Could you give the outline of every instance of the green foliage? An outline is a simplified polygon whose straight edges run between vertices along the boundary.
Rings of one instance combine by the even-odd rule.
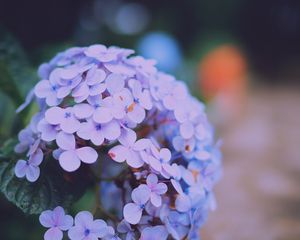
[[[70,208],[71,204],[79,199],[84,193],[89,184],[88,177],[82,177],[86,169],[82,168],[79,172],[70,174],[63,171],[58,165],[57,161],[51,157],[52,158],[45,159],[41,166],[41,174],[38,180],[32,184],[25,179],[20,179],[14,176],[14,167],[18,156],[13,152],[14,140],[11,140],[0,149],[0,190],[6,198],[27,214],[38,214],[47,209],[52,209],[58,205],[62,206],[66,209]]]

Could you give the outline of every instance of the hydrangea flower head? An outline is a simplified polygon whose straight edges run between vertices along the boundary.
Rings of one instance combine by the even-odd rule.
[[[50,62],[42,64],[39,69],[40,80],[34,88],[34,96],[40,108],[39,112],[33,117],[29,126],[19,133],[19,142],[14,151],[26,155],[27,160],[19,160],[15,168],[16,177],[25,177],[32,182],[38,180],[40,174],[47,170],[47,162],[52,161],[61,167],[61,171],[74,172],[82,168],[94,177],[95,184],[105,189],[95,193],[99,201],[93,213],[82,211],[75,216],[75,226],[70,226],[71,221],[68,215],[64,215],[61,208],[55,208],[53,212],[47,211],[41,215],[41,223],[46,227],[51,228],[47,232],[47,239],[60,239],[63,231],[68,230],[68,237],[75,240],[100,239],[194,239],[198,237],[198,228],[202,225],[209,210],[214,204],[213,186],[220,176],[221,156],[218,145],[214,141],[214,131],[207,118],[204,105],[190,94],[184,82],[176,80],[173,76],[157,71],[154,60],[147,60],[139,56],[132,57],[133,50],[105,46],[100,44],[87,47],[70,48],[54,57]],[[19,110],[23,109],[32,99],[32,93]],[[107,191],[110,195],[101,195]],[[108,196],[119,196],[113,199]],[[51,233],[56,237],[50,238]]]

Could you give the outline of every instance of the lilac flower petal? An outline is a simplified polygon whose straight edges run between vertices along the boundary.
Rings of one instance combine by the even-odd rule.
[[[137,152],[133,151],[127,151],[126,154],[127,154],[126,156],[126,160],[128,165],[134,168],[139,168],[143,166],[144,164],[144,163],[140,156]]]
[[[148,139],[144,138],[142,139],[138,139],[140,140],[136,141],[133,147],[134,150],[139,151],[149,148],[149,147],[151,143],[152,142]]]
[[[149,165],[155,170],[160,172],[162,168],[160,161],[156,158],[152,157],[154,156],[149,156],[148,159]]]
[[[58,107],[53,107],[49,109],[45,112],[45,118],[48,123],[55,125],[57,125],[61,123],[64,117],[64,110],[62,108]]]
[[[137,205],[133,203],[130,203],[126,204],[123,210],[123,213],[125,220],[131,224],[136,224],[140,221],[142,214],[142,209]]]
[[[130,106],[132,106],[132,108],[129,108],[128,113],[128,115],[129,119],[136,123],[140,123],[144,120],[145,116],[146,116],[145,111],[143,108],[138,105],[134,103]]]
[[[39,217],[39,222],[40,220],[41,225],[47,228],[50,228],[54,226],[54,222],[52,216],[52,211],[50,210],[45,210],[47,211],[43,211]]]
[[[68,95],[69,95],[71,91],[70,87],[66,86],[62,87],[60,87],[57,92],[57,97],[60,98],[64,98]]]
[[[82,226],[90,225],[93,221],[93,216],[90,212],[86,211],[82,211],[78,213],[75,217],[75,225]]]
[[[123,219],[118,225],[117,227],[117,231],[121,233],[127,233],[127,232],[132,230],[132,229],[129,223],[127,222]]]
[[[104,135],[106,139],[111,140],[115,140],[120,136],[121,132],[120,125],[115,121],[111,121],[110,123],[106,124],[103,125],[102,130]]]
[[[159,195],[155,193],[151,193],[150,198],[152,204],[156,207],[160,207],[162,202],[161,196],[159,196]]]
[[[102,123],[106,123],[112,120],[113,118],[112,114],[111,116],[111,112],[108,108],[100,107],[101,108],[97,108],[94,113],[93,118],[95,122]]]
[[[139,204],[144,204],[149,200],[151,191],[150,190],[148,186],[144,184],[141,184],[141,185],[133,190],[131,195],[132,199],[135,203],[141,205]]]
[[[89,92],[90,96],[94,96],[99,95],[105,91],[106,89],[106,84],[104,83],[99,83],[101,84],[97,84],[90,87]]]
[[[102,220],[98,219],[94,221],[90,226],[90,231],[98,237],[96,238],[101,238],[105,236],[106,235],[108,231],[107,228],[107,224]]]
[[[168,236],[168,233],[165,227],[160,225],[159,226],[149,227],[144,228],[142,231],[141,237],[140,240],[154,240],[152,239],[166,240]]]
[[[55,106],[59,105],[62,101],[62,99],[57,98],[57,97],[56,93],[52,92],[46,97],[46,102],[48,106]]]
[[[41,163],[43,159],[43,153],[41,149],[39,147],[30,157],[28,161],[29,164],[33,166],[39,166]]]
[[[73,218],[69,215],[65,215],[61,221],[60,222],[59,228],[64,231],[69,230],[73,225]]]
[[[83,226],[84,225],[78,225],[77,227],[77,225],[69,229],[68,233],[68,237],[72,240],[80,240],[84,239],[85,240],[85,230]]]
[[[77,131],[80,127],[80,123],[75,117],[71,116],[71,117],[63,121],[62,120],[61,126],[60,124],[62,130],[67,133],[73,133]]]
[[[21,178],[25,176],[26,174],[26,170],[28,167],[27,162],[24,160],[18,160],[17,164],[16,162],[15,171],[15,175],[19,178]]]
[[[48,142],[53,141],[56,137],[57,133],[56,126],[54,125],[48,124],[48,122],[44,119],[42,119],[38,124],[37,128],[41,133],[41,139]]]
[[[153,174],[151,174],[147,177],[146,182],[147,184],[150,188],[155,186],[158,182],[158,178],[157,175]]]
[[[90,132],[86,132],[87,136],[91,136],[89,137],[93,144],[97,145],[95,146],[100,146],[104,141],[105,139],[103,134],[101,133],[103,132],[94,131]]]
[[[156,191],[154,192],[158,194],[162,195],[160,194],[164,194],[166,193],[168,189],[166,184],[162,183],[158,183],[154,188],[153,191]]]
[[[87,146],[88,147],[83,147],[76,149],[76,153],[78,157],[79,157],[82,162],[90,164],[96,162],[98,155],[96,151],[92,148]]]
[[[63,235],[62,231],[58,228],[57,227],[53,227],[53,228],[48,229],[45,234],[44,237],[45,240],[61,240],[63,239]]]
[[[121,145],[118,145],[114,147],[109,150],[108,155],[115,161],[120,163],[125,161],[127,156],[128,156],[128,149],[125,147]]]
[[[192,137],[194,133],[194,128],[193,124],[189,122],[186,122],[180,125],[180,133],[183,138],[188,139]]]
[[[75,138],[73,134],[69,134],[62,131],[57,134],[56,142],[59,147],[64,150],[71,150],[75,149]]]
[[[191,208],[191,202],[189,198],[185,194],[182,194],[178,195],[176,199],[175,204],[176,209],[180,212],[186,212],[190,210]]]
[[[114,94],[121,91],[124,87],[125,83],[125,77],[119,74],[113,73],[109,75],[108,76],[106,79],[107,89],[109,93],[113,95]]]
[[[72,172],[76,170],[80,167],[81,163],[80,159],[78,158],[76,152],[72,150],[68,150],[61,153],[59,157],[59,162],[62,168],[67,171],[70,172]]]
[[[30,164],[26,170],[26,177],[29,182],[35,182],[38,178],[40,174],[40,170],[39,167],[33,166],[31,165]]]
[[[89,117],[92,116],[93,112],[94,112],[94,108],[90,105],[85,103],[80,103],[82,104],[76,104],[73,108],[75,116],[79,119],[84,119]]]
[[[42,80],[38,82],[34,89],[34,92],[37,97],[42,98],[46,98],[51,92],[51,86],[49,81],[47,80]]]
[[[106,77],[106,74],[104,70],[100,69],[96,69],[91,75],[91,77],[89,74],[91,71],[88,72],[87,77],[87,84],[90,85],[94,85],[100,83],[104,81]]]
[[[141,106],[148,110],[150,110],[151,109],[153,105],[152,106],[152,101],[150,96],[150,92],[148,90],[144,90],[143,95],[140,99],[140,102]]]
[[[132,146],[135,142],[137,137],[135,131],[132,131],[134,130],[128,128],[124,128],[122,131],[121,135],[118,140],[119,140],[120,143],[125,146]]]
[[[71,79],[75,78],[78,74],[78,69],[76,68],[70,68],[66,69],[61,69],[60,73],[60,77],[64,79]]]
[[[171,158],[171,154],[170,150],[166,148],[162,148],[160,151],[159,156],[160,154],[160,158],[164,160],[164,162],[168,162]]]

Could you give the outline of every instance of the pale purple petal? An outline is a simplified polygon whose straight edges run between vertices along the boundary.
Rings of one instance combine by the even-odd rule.
[[[96,220],[90,225],[90,229],[91,233],[95,234],[98,238],[100,238],[104,237],[107,233],[108,232],[107,228],[107,224],[102,220],[96,219],[98,220]]]
[[[49,109],[45,112],[45,118],[48,123],[55,125],[59,124],[63,121],[64,117],[64,109],[63,109],[59,107],[53,107]]]
[[[137,104],[133,103],[131,106],[133,107],[131,109],[129,106],[128,111],[128,115],[129,119],[136,123],[141,123],[144,119],[146,115],[145,112],[145,110]]]
[[[80,167],[81,162],[79,158],[77,156],[76,152],[72,150],[68,150],[61,153],[59,157],[59,162],[62,168],[67,171],[70,172],[72,172],[76,170]]]
[[[99,95],[105,91],[106,89],[106,85],[105,83],[101,83],[99,84],[95,84],[97,85],[90,86],[89,92],[90,96],[94,96]]]
[[[26,170],[26,177],[29,182],[35,182],[38,178],[40,174],[40,168],[35,166],[29,165],[27,169]]]
[[[53,228],[48,229],[45,234],[44,236],[44,240],[61,240],[63,239],[63,235],[62,231],[58,228],[57,227],[53,227]]]
[[[15,175],[19,178],[21,178],[25,176],[26,175],[26,171],[28,167],[27,162],[24,160],[18,160],[17,164],[16,162],[15,171]]]
[[[125,77],[122,75],[114,73],[111,73],[106,79],[107,89],[109,93],[113,95],[114,94],[121,91],[124,87],[125,83]]]
[[[189,198],[185,194],[182,194],[178,195],[176,199],[175,204],[176,209],[180,212],[186,212],[190,210],[191,208],[191,202]]]
[[[148,159],[149,164],[153,169],[157,171],[161,171],[162,167],[160,161],[156,158],[152,156],[149,156]]]
[[[69,238],[72,240],[83,240],[83,239],[85,240],[85,230],[83,226],[81,225],[77,225],[69,229],[68,234]]]
[[[51,92],[51,86],[49,81],[47,80],[42,80],[38,82],[34,89],[34,92],[37,97],[41,98],[45,98],[50,94],[51,94],[52,90]]]
[[[120,163],[125,161],[127,156],[128,156],[128,149],[125,147],[121,145],[118,145],[114,147],[109,150],[108,155],[115,161]]]
[[[94,68],[94,70],[90,70],[87,75],[86,80],[88,85],[94,85],[100,83],[104,81],[106,77],[106,74],[104,70],[100,69],[98,69]]]
[[[142,214],[142,209],[137,205],[133,203],[130,203],[126,204],[123,210],[123,213],[125,220],[131,224],[136,224],[140,221]]]
[[[147,177],[146,181],[147,185],[151,188],[157,185],[158,181],[158,179],[157,175],[153,174],[151,174]]]
[[[77,131],[80,127],[80,123],[75,117],[71,116],[70,118],[66,119],[63,121],[62,121],[60,125],[62,130],[67,133],[73,133]]]
[[[140,139],[134,143],[133,149],[137,151],[140,151],[146,149],[150,146],[151,142],[149,139],[143,138],[144,139]]]
[[[155,193],[151,193],[150,198],[152,204],[156,207],[160,207],[162,202],[161,196]]]
[[[120,125],[115,121],[111,121],[110,123],[104,124],[103,123],[101,131],[102,130],[104,135],[106,139],[111,140],[115,140],[120,136],[121,132]]]
[[[162,183],[158,183],[152,190],[153,191],[156,193],[161,195],[162,194],[166,193],[168,189],[166,184]]]
[[[121,132],[121,135],[118,140],[119,140],[120,143],[125,146],[132,146],[135,142],[137,138],[135,131],[131,130],[133,129],[127,128],[123,128]]]
[[[40,220],[41,225],[47,228],[50,228],[54,226],[54,224],[52,216],[53,214],[51,210],[45,210],[47,211],[43,211],[39,217],[39,222]]]
[[[149,200],[151,191],[150,190],[148,186],[144,184],[141,184],[141,185],[133,190],[131,195],[132,199],[136,204],[141,205],[139,204],[144,204]]]
[[[41,163],[43,159],[43,153],[41,149],[39,147],[30,157],[28,161],[29,164],[33,166],[39,166]]]
[[[98,155],[95,149],[92,148],[87,146],[88,147],[84,147],[76,149],[76,153],[79,158],[82,162],[90,164],[96,162]]]
[[[192,137],[194,133],[194,127],[192,123],[190,122],[186,122],[180,125],[180,133],[183,138],[188,139]]]
[[[56,138],[57,132],[57,126],[55,125],[48,124],[48,122],[44,119],[42,119],[38,124],[37,128],[39,129],[37,130],[41,132],[41,139],[48,142],[52,141]]]
[[[160,160],[161,158],[164,162],[168,162],[171,158],[171,154],[170,150],[166,148],[162,148],[159,153],[160,157]]]
[[[100,123],[106,123],[112,120],[113,119],[113,115],[112,117],[110,109],[104,107],[100,107],[96,109],[93,116],[94,121]]]
[[[126,160],[127,164],[132,167],[135,168],[139,168],[143,166],[144,164],[144,163],[140,155],[136,152],[132,150],[129,150],[127,153]]]
[[[59,147],[64,150],[71,150],[75,149],[75,138],[73,134],[69,134],[62,131],[57,134],[56,142]]]
[[[86,211],[82,211],[78,213],[75,217],[75,225],[82,226],[86,226],[90,225],[93,221],[93,216],[90,212]]]
[[[75,116],[79,119],[84,119],[89,117],[92,116],[93,112],[94,112],[94,108],[90,105],[85,103],[80,103],[82,104],[78,104],[74,105],[73,109],[74,113]]]

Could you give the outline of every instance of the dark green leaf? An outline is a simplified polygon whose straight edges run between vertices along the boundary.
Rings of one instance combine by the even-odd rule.
[[[59,166],[56,159],[47,159],[42,163],[41,170],[41,174],[38,180],[32,184],[25,179],[20,179],[14,176],[14,168],[17,158],[11,150],[4,151],[0,151],[0,189],[6,198],[26,213],[31,214],[38,214],[47,209],[52,209],[57,206],[62,206],[67,209],[84,194],[85,191],[89,184],[89,179],[84,166],[78,171],[72,174],[64,172]],[[5,148],[10,149],[11,144],[7,143]],[[11,153],[11,157],[7,155]],[[5,161],[9,158],[10,161]]]

